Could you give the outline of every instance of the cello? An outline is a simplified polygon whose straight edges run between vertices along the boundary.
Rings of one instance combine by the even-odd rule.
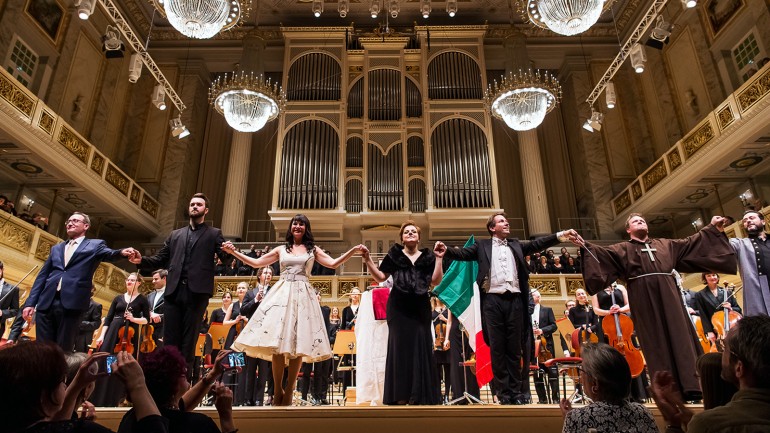
[[[645,364],[640,351],[634,345],[630,338],[634,331],[634,324],[630,317],[620,313],[613,313],[614,321],[602,320],[602,328],[604,333],[608,340],[608,344],[620,352],[624,357],[629,365],[632,377],[638,377],[644,370]],[[614,291],[614,289],[611,294],[613,305],[616,305]]]
[[[729,296],[728,295],[728,290],[724,289],[724,299],[721,305],[723,305],[722,310],[714,313],[711,320],[717,339],[712,349],[712,353],[718,345],[719,351],[724,351],[725,346],[724,342],[727,332],[742,318],[741,314],[734,311],[729,306],[724,306],[734,294]]]

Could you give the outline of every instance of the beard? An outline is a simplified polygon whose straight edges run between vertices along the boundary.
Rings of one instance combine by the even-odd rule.
[[[754,225],[749,227],[751,228],[747,228],[747,231],[748,235],[753,237],[757,236],[763,232],[765,227],[763,223],[762,225]]]

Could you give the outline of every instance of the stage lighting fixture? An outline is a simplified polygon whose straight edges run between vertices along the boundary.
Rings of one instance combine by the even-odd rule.
[[[160,84],[156,84],[153,90],[152,97],[152,102],[158,109],[162,111],[167,108],[165,101],[165,91],[164,87]]]
[[[426,19],[428,18],[432,9],[431,6],[430,0],[422,0],[421,3],[421,10],[422,16],[425,20]]]
[[[129,68],[129,75],[128,80],[132,83],[136,83],[141,75],[142,68],[143,62],[141,57],[137,52],[130,57]]]
[[[181,116],[171,119],[170,124],[171,131],[173,136],[181,139],[186,137],[191,134],[188,129],[184,125],[181,120]]]
[[[112,26],[108,26],[105,33],[102,37],[103,45],[102,49],[107,59],[124,57],[125,47],[120,38],[120,35],[117,28]]]
[[[666,44],[668,44],[673,26],[672,24],[665,21],[662,15],[658,15],[655,26],[652,30],[646,45],[656,49],[662,50]]]
[[[77,9],[78,17],[83,20],[88,20],[95,10],[97,0],[80,0],[76,5]]]
[[[583,128],[589,132],[600,131],[602,126],[602,123],[604,115],[600,112],[594,111],[592,110],[591,118],[586,120],[587,121],[583,124]]]
[[[610,81],[607,84],[605,88],[605,93],[606,105],[608,109],[614,108],[616,104],[616,95],[614,83]]]
[[[458,6],[456,0],[448,0],[446,6],[446,10],[448,14],[450,17],[454,17],[456,15]]]
[[[640,73],[644,72],[645,67],[645,63],[647,59],[645,51],[643,46],[637,43],[631,47],[630,54],[630,58],[631,64],[634,69],[636,73]]]
[[[313,0],[312,10],[315,17],[320,17],[323,11],[323,0]]]

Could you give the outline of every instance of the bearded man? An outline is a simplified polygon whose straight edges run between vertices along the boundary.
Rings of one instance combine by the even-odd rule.
[[[748,238],[730,238],[730,244],[737,255],[739,268],[744,290],[744,306],[743,310],[747,316],[763,314],[770,315],[770,286],[768,282],[768,275],[770,263],[770,244],[765,232],[765,218],[763,214],[757,211],[751,210],[745,212],[742,222],[744,228],[748,234]]]

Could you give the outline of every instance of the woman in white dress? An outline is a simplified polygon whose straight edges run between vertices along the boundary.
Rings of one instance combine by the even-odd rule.
[[[249,257],[236,250],[231,242],[225,242],[221,248],[253,268],[259,268],[279,261],[281,270],[280,278],[261,302],[258,308],[232,346],[233,350],[246,352],[249,356],[272,361],[272,372],[275,383],[273,405],[280,406],[291,405],[296,378],[303,362],[318,362],[332,357],[327,330],[315,292],[308,279],[314,261],[328,268],[336,268],[362,249],[358,244],[334,260],[321,249],[315,247],[309,221],[305,215],[293,216],[286,234],[286,245],[277,247],[260,258]],[[288,365],[288,378],[285,388],[281,386],[284,370]]]

